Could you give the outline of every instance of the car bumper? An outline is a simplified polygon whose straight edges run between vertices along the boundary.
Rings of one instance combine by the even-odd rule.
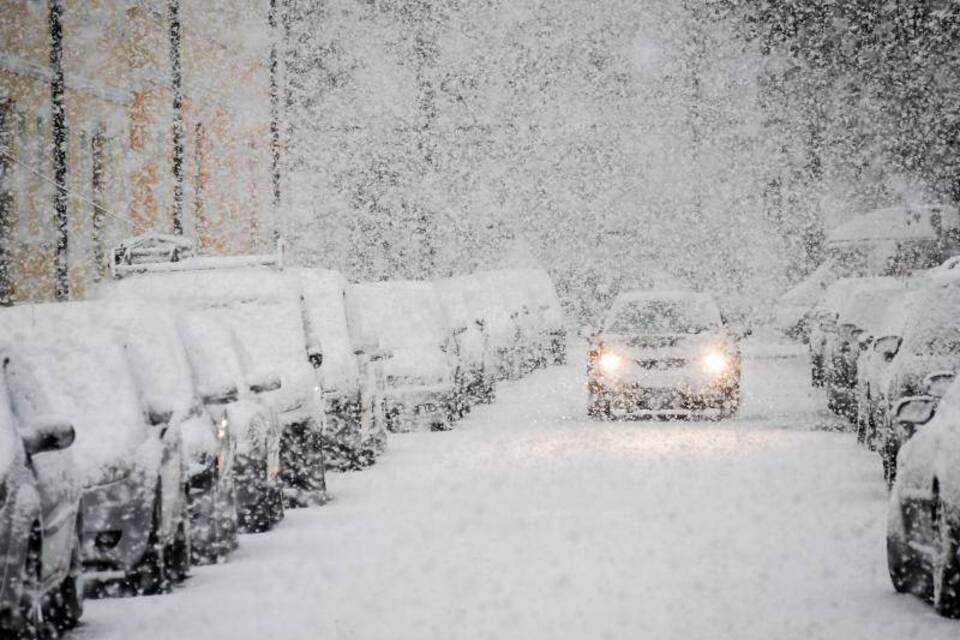
[[[83,563],[85,568],[92,571],[131,571],[144,555],[153,523],[153,512],[155,497],[155,486],[146,485],[141,478],[135,476],[107,484],[97,485],[86,488],[81,496],[81,508],[83,529],[81,539]]]
[[[635,381],[611,383],[594,379],[589,382],[592,395],[604,397],[610,402],[611,409],[632,412],[671,413],[685,413],[713,409],[721,409],[733,399],[739,390],[739,378],[716,383],[698,384],[679,384],[667,385]]]

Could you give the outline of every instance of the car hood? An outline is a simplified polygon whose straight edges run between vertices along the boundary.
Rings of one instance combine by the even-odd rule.
[[[627,355],[634,355],[648,357],[680,357],[689,358],[700,354],[709,349],[721,348],[731,352],[736,352],[736,343],[727,335],[715,333],[702,333],[683,335],[648,335],[628,336],[605,334],[598,337],[598,343],[609,349],[614,349]]]

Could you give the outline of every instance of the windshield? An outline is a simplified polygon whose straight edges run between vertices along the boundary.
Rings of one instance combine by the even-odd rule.
[[[651,299],[624,302],[615,311],[606,328],[609,333],[626,335],[698,333],[717,330],[720,323],[716,310],[698,300],[679,300]]]

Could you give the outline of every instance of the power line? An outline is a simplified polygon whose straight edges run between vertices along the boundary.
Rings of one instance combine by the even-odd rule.
[[[67,187],[59,185],[54,179],[38,171],[11,154],[1,149],[0,154],[9,160],[28,171],[37,177],[46,182],[53,185],[57,190],[67,195],[94,207],[100,212],[116,220],[132,227],[136,226],[134,222],[115,213]]]

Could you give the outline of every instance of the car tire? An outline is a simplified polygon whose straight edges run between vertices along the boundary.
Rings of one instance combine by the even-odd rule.
[[[166,572],[172,584],[184,581],[189,575],[191,560],[191,550],[189,536],[187,532],[187,517],[186,513],[179,524],[174,538],[164,554],[164,560],[166,564]]]
[[[736,416],[740,409],[741,395],[739,386],[733,388],[726,399],[720,404],[720,419],[728,419]]]
[[[589,401],[587,413],[591,418],[599,420],[610,420],[612,417],[612,408],[610,398],[605,394],[601,393],[599,394],[591,391]]]
[[[934,536],[936,557],[932,571],[933,605],[939,615],[951,618],[960,618],[960,559],[958,559],[958,536],[960,536],[960,528],[953,523],[946,510],[946,506],[941,497],[936,495],[932,523]]]
[[[170,588],[170,580],[167,574],[167,563],[165,559],[165,547],[160,543],[161,511],[161,494],[159,485],[155,496],[151,526],[144,555],[131,572],[127,574],[126,581],[130,589],[137,595],[155,595],[168,592]]]
[[[921,563],[913,550],[908,544],[888,535],[886,539],[886,548],[888,571],[894,589],[899,593],[922,595],[924,590],[920,583],[925,573]]]

